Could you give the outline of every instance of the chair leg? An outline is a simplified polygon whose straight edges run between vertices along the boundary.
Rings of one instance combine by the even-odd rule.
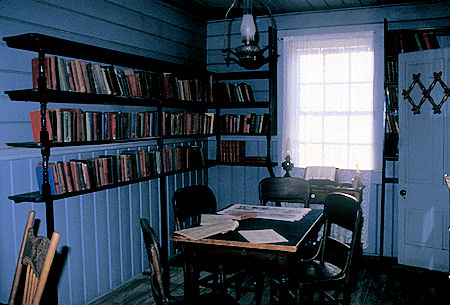
[[[262,300],[264,289],[264,281],[265,277],[263,273],[261,272],[259,272],[254,274],[254,279],[255,301],[255,305],[260,305],[262,304]]]

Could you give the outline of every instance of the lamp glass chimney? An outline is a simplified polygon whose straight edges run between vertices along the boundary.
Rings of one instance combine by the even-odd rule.
[[[242,40],[245,44],[249,44],[253,42],[255,39],[256,28],[252,14],[252,0],[244,0],[244,4],[243,17],[240,29],[241,31],[242,36]]]

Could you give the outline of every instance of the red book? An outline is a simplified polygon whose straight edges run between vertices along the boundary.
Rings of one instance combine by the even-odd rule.
[[[92,91],[90,87],[90,84],[89,77],[87,69],[87,65],[85,61],[80,61],[81,69],[82,74],[85,86],[86,91],[87,93],[91,93]]]
[[[39,63],[38,58],[33,58],[32,61],[32,76],[33,88],[36,89],[38,88],[39,66]],[[46,86],[47,90],[52,88],[50,72],[50,61],[49,57],[45,57],[44,60],[44,74],[46,78]]]
[[[69,163],[70,162],[65,162],[61,163],[63,164],[65,178],[67,190],[68,192],[72,192],[74,189],[74,184],[72,179],[71,170]]]
[[[427,32],[422,32],[422,36],[425,43],[425,45],[427,50],[432,49],[432,48],[429,36]]]
[[[69,90],[72,91],[76,91],[76,89],[73,76],[72,73],[72,69],[70,61],[66,61],[65,64],[67,75],[69,86]]]
[[[71,174],[72,182],[73,180],[74,191],[80,191],[81,189],[81,183],[79,177],[79,171],[77,165],[75,161],[70,161],[69,163]]]
[[[78,75],[77,69],[75,63],[75,61],[71,60],[71,61],[67,63],[70,64],[72,74],[71,72],[71,74],[73,78],[75,90],[77,92],[81,92]]]
[[[41,121],[41,117],[40,110],[38,110],[30,112],[30,118],[33,136],[33,140],[37,143],[40,142]],[[52,140],[53,138],[49,113],[47,109],[46,114],[46,131],[47,129],[49,135],[49,139]]]
[[[64,172],[64,167],[63,163],[65,162],[58,161],[56,165],[58,170],[56,171],[58,172],[61,189],[61,192],[64,193],[68,192],[67,187],[67,183]]]

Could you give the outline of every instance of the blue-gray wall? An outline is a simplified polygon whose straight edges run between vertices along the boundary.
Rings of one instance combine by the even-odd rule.
[[[54,201],[55,231],[62,233],[57,252],[68,251],[58,287],[60,304],[84,304],[138,275],[148,266],[139,225],[139,217],[147,217],[155,229],[160,233],[160,201],[159,179],[100,192]],[[60,0],[35,1],[29,0],[1,0],[0,5],[0,37],[35,32],[177,63],[204,66],[206,62],[206,23],[157,1],[125,0],[80,1]],[[7,196],[37,190],[34,168],[41,159],[39,150],[6,147],[5,142],[33,141],[28,112],[39,109],[39,103],[11,102],[3,92],[7,90],[30,88],[32,84],[31,77],[31,60],[36,53],[9,48],[1,40],[0,47],[0,183],[0,302],[7,302],[10,291],[19,249],[29,209],[36,210],[36,218],[41,220],[38,234],[47,235],[44,203],[33,204],[29,203],[14,204]],[[103,154],[116,154],[120,151],[155,147],[154,140],[140,143],[58,148],[52,149],[50,161],[90,158]],[[167,177],[167,193],[162,195],[169,199],[174,190],[184,185],[207,183],[205,172],[196,171],[185,174]],[[137,107],[91,106],[73,104],[64,107],[103,111],[143,111]],[[59,108],[63,106],[49,104],[49,108]],[[173,219],[168,221],[173,231]]]
[[[375,64],[374,87],[374,116],[375,132],[374,136],[375,148],[375,168],[370,175],[370,189],[368,206],[367,229],[368,247],[363,251],[370,255],[378,255],[380,251],[380,216],[381,180],[384,113],[384,91],[383,87],[384,75],[383,69],[384,47],[384,32],[383,28],[384,18],[388,20],[390,29],[400,29],[450,26],[450,3],[446,3],[419,5],[337,10],[332,12],[312,12],[275,15],[275,20],[278,31],[278,51],[280,55],[278,63],[278,136],[272,138],[272,159],[280,164],[284,156],[281,155],[281,128],[283,120],[282,112],[283,98],[283,37],[304,35],[361,31],[374,31]],[[254,171],[258,179],[262,176],[268,176],[267,171],[251,169],[240,167],[226,167],[222,166],[209,169],[209,181],[218,191],[220,200],[235,202],[240,201],[244,192],[252,194],[246,201],[255,201],[256,190],[256,181],[247,179],[250,171]],[[226,65],[221,53],[224,43],[224,24],[222,20],[208,22],[207,33],[207,69],[211,71],[223,72],[242,71],[237,65]],[[397,253],[397,186],[387,185],[385,214],[384,255],[396,257]],[[267,46],[267,27],[270,23],[269,19],[261,17],[256,19],[256,25],[260,34],[261,40],[260,46]],[[239,30],[240,20],[234,20],[231,26],[231,47],[235,47],[242,43]],[[267,93],[267,84],[260,81],[252,83],[259,94]],[[398,171],[396,162],[388,162],[388,175],[394,174]],[[241,192],[222,192],[229,186],[236,188]],[[450,46],[448,37],[442,40],[442,47]],[[260,147],[264,147],[265,139],[259,138]],[[256,138],[251,144],[256,146],[258,142]],[[298,175],[302,175],[303,171],[299,168]],[[279,167],[277,172],[282,172]],[[348,174],[347,179],[352,177]]]
[[[223,29],[223,22],[211,22],[207,26],[202,22],[156,1],[124,0],[82,1],[56,0],[40,1],[24,0],[20,1],[0,0],[0,37],[30,32],[38,32],[132,53],[180,63],[204,65],[207,60],[209,70],[222,72],[236,69],[224,65],[221,54]],[[60,304],[82,304],[103,294],[141,273],[147,266],[138,223],[139,217],[148,217],[155,228],[160,231],[160,196],[158,179],[147,182],[96,193],[55,201],[55,230],[62,234],[58,251],[69,250],[58,287]],[[6,142],[32,141],[29,112],[38,109],[37,103],[11,102],[3,91],[31,87],[31,58],[35,57],[34,53],[8,48],[0,41],[0,100],[2,107],[0,114],[0,249],[0,302],[7,302],[26,217],[30,209],[37,210],[37,218],[41,220],[39,233],[45,236],[45,213],[43,204],[13,203],[7,196],[38,189],[33,167],[40,161],[40,152],[35,150],[4,147]],[[377,64],[382,60],[382,22],[385,17],[400,27],[417,27],[425,24],[442,26],[442,21],[436,23],[431,19],[448,15],[448,5],[438,4],[430,6],[407,6],[403,7],[337,11],[333,13],[290,14],[276,17],[280,37],[298,33],[315,33],[360,28],[378,31]],[[169,199],[174,190],[187,184],[209,183],[218,198],[219,208],[231,203],[257,203],[257,181],[269,175],[265,168],[219,166],[208,170],[167,177],[167,193],[162,195]],[[124,150],[152,147],[157,143],[150,141],[138,145],[128,144],[63,148],[52,149],[51,160],[65,160],[117,153]],[[380,170],[373,172],[370,200],[369,246],[365,251],[376,255],[379,236],[379,194]],[[395,256],[395,221],[396,200],[387,203],[386,244],[387,253]],[[247,155],[264,155],[266,147],[265,138],[255,136],[248,138]],[[376,115],[382,119],[382,77],[378,75],[376,86],[377,90]],[[263,80],[253,83],[257,96],[267,99],[267,85]],[[273,160],[281,161],[279,136],[274,138],[271,152]],[[117,108],[112,107],[65,105],[90,110],[109,111]],[[267,18],[258,22],[264,45]],[[233,44],[238,42],[237,25],[233,25]],[[209,147],[209,155],[214,156],[215,142],[212,138]],[[121,111],[135,111],[134,107],[122,107]],[[173,219],[169,218],[169,230],[173,230]],[[279,103],[282,103],[282,93],[279,88]],[[389,198],[395,198],[393,189]],[[281,171],[277,169],[275,174],[280,175]],[[420,18],[426,21],[413,21]]]

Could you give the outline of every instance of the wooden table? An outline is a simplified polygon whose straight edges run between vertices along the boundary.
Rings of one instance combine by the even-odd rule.
[[[281,277],[280,304],[286,304],[285,298],[287,291],[286,286],[287,278],[286,274],[289,268],[301,254],[308,239],[319,231],[323,221],[322,211],[313,209],[299,221],[292,222],[252,218],[239,221],[239,227],[234,231],[209,237],[204,239],[196,240],[181,236],[172,236],[171,240],[183,247],[183,253],[186,265],[184,283],[185,297],[189,299],[193,292],[198,292],[198,287],[192,275],[193,265],[215,264],[226,269],[229,266],[240,266],[244,269],[253,269],[259,272],[263,271],[272,274],[276,274]],[[273,229],[289,241],[284,243],[262,244],[250,243],[239,234],[239,230],[255,230],[258,229]]]

